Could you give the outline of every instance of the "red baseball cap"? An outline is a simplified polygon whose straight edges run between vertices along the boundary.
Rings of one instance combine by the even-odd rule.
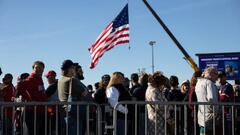
[[[56,76],[56,72],[53,70],[51,70],[46,73],[48,74],[45,74],[45,77],[49,78],[47,77],[51,76]]]

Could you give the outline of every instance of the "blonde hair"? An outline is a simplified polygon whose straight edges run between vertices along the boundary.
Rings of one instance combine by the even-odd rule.
[[[119,72],[114,72],[112,75],[108,85],[107,88],[111,87],[116,84],[123,84],[124,82],[123,83],[124,77],[123,73]]]
[[[213,73],[218,74],[218,72],[216,68],[212,67],[209,67],[205,69],[203,73],[204,73],[204,77],[209,79],[213,77],[212,76]]]

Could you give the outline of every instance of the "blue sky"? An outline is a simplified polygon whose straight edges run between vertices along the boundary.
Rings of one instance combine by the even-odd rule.
[[[30,0],[0,0],[0,65],[4,73],[12,73],[14,76],[14,83],[19,74],[32,71],[31,66],[35,60],[41,60],[46,64],[45,73],[49,70],[54,69],[60,78],[60,67],[63,60],[70,59],[81,64],[84,70],[85,84],[93,84],[98,81],[103,74],[110,74],[115,71],[122,71],[128,78],[132,72],[138,72],[138,69],[146,68],[146,72],[151,73],[151,48],[148,43],[152,40],[157,42],[154,48],[155,58],[155,71],[160,69],[168,78],[171,74],[179,77],[180,82],[191,77],[193,71],[184,59],[182,54],[145,6],[142,0],[89,0],[85,1],[81,0],[42,0],[38,1]],[[240,52],[240,0],[147,0],[193,59],[198,65],[198,58],[194,55],[198,53]],[[103,29],[115,18],[128,1],[129,5],[130,37],[130,42],[131,50],[128,49],[128,44],[118,46],[103,55],[95,69],[89,69],[89,65],[91,60],[88,49],[94,42]]]

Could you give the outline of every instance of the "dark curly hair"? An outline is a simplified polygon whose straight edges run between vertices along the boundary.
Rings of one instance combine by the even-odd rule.
[[[164,75],[159,71],[155,72],[152,76],[151,74],[148,79],[149,83],[151,83],[157,86],[158,87],[165,84],[166,80]]]
[[[170,82],[170,85],[173,87],[175,87],[179,85],[178,78],[177,76],[170,76],[170,80],[169,78]]]

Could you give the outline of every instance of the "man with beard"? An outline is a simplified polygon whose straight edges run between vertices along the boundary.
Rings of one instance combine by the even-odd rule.
[[[82,97],[82,100],[85,101],[91,101],[93,100],[91,95],[93,94],[89,92],[89,90],[86,85],[81,82],[81,80],[84,80],[83,71],[81,66],[77,63],[75,63],[75,71],[74,78],[78,79],[79,81],[80,87],[78,88],[82,91],[88,91],[86,96]],[[79,121],[82,121],[83,125],[82,127],[83,127],[82,133],[84,134],[85,133],[86,125],[86,120],[87,116],[86,114],[87,110],[87,106],[85,105],[81,105],[80,107],[79,105],[80,117],[81,120]],[[90,107],[89,114],[90,114],[89,118],[95,120],[93,121],[89,121],[89,126],[93,133],[94,132],[96,131],[95,128],[94,124],[96,119],[95,108],[91,106]]]
[[[81,82],[79,81],[84,79],[82,70],[80,66],[76,63],[74,63],[70,60],[65,60],[62,65],[61,70],[62,68],[62,76],[59,80],[58,82],[58,86],[59,100],[62,102],[68,102],[87,101],[91,101],[92,99],[90,94],[89,94],[87,89],[85,85]],[[77,106],[75,105],[65,105],[64,107],[65,113],[68,113],[67,117],[65,117],[67,126],[68,128],[68,134],[72,135],[77,134],[77,129],[79,129],[79,134],[82,135],[85,133],[86,114],[86,105],[77,105],[79,106],[79,110],[77,110]],[[77,117],[78,115],[79,113],[79,117]],[[78,125],[79,127],[76,126]]]
[[[78,63],[74,63],[75,65],[75,72],[74,77],[80,80],[80,81],[83,80],[84,80],[83,72],[82,68]]]
[[[88,91],[88,87],[87,89],[86,85],[85,85],[80,81],[83,80],[84,80],[83,72],[82,68],[78,63],[74,63],[75,69],[74,76],[73,77],[79,80],[79,88],[81,91],[85,91],[83,92],[87,95],[82,97],[83,99],[81,100],[86,101],[88,101],[91,100],[89,101],[93,100],[90,93]]]

